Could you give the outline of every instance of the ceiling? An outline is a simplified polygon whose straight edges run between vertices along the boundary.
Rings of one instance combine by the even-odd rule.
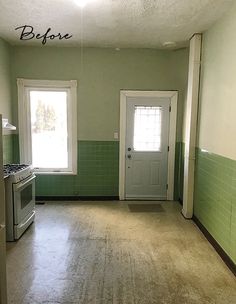
[[[40,40],[33,39],[26,41],[20,41],[21,30],[15,30],[16,27],[27,25],[34,26],[34,32],[44,34],[49,27],[52,29],[50,33],[55,34],[59,32],[64,35],[68,33],[74,36],[70,39],[66,40],[60,40],[56,39],[47,41],[46,45],[69,46],[109,47],[120,48],[163,48],[163,43],[171,41],[176,43],[175,49],[186,46],[187,42],[192,35],[197,32],[202,32],[206,30],[230,8],[235,0],[94,0],[83,9],[77,6],[73,0],[4,0],[0,0],[0,36],[15,45],[42,45]]]

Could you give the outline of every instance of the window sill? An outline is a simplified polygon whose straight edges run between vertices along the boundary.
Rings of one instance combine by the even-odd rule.
[[[67,172],[59,171],[55,172],[51,171],[50,172],[44,171],[46,172],[40,171],[35,171],[33,172],[37,175],[68,175],[72,176],[70,175],[76,176],[77,174],[77,172]]]

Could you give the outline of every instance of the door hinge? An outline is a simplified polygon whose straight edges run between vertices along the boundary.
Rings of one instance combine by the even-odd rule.
[[[171,112],[171,106],[169,106],[169,112]]]
[[[168,184],[166,184],[166,190],[168,190]]]
[[[168,153],[170,151],[170,147],[168,145]]]

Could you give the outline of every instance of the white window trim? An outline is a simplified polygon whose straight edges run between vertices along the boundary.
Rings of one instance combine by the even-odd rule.
[[[31,145],[29,139],[31,139],[30,128],[28,122],[25,118],[26,114],[29,118],[29,107],[27,104],[27,91],[30,89],[48,89],[67,90],[70,102],[68,104],[68,130],[71,130],[71,139],[69,143],[69,152],[72,156],[68,169],[45,169],[47,170],[40,169],[40,171],[35,170],[37,174],[70,175],[77,175],[77,81],[75,80],[64,81],[58,80],[36,80],[19,78],[17,79],[18,93],[18,107],[19,129],[20,162],[25,163],[32,162]]]
[[[174,178],[175,156],[176,134],[177,112],[178,91],[132,91],[120,90],[120,134],[119,173],[119,199],[124,201],[125,197],[125,157],[126,151],[125,147],[126,139],[126,112],[128,100],[128,97],[145,97],[170,98],[171,106],[170,118],[169,133],[169,142],[168,165],[168,181],[167,200],[173,200],[174,196]]]

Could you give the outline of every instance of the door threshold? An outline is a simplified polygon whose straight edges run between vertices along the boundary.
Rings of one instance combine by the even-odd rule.
[[[126,196],[125,200],[130,201],[160,201],[158,202],[163,201],[167,201],[167,198],[163,197],[165,198],[146,197],[137,197],[139,198],[135,197],[129,197],[127,198]]]
[[[168,201],[160,200],[157,201],[156,199],[155,201],[149,200],[126,200],[128,201],[124,201],[126,202],[128,206],[133,205],[147,205],[145,206],[154,205],[159,205],[164,204]]]

